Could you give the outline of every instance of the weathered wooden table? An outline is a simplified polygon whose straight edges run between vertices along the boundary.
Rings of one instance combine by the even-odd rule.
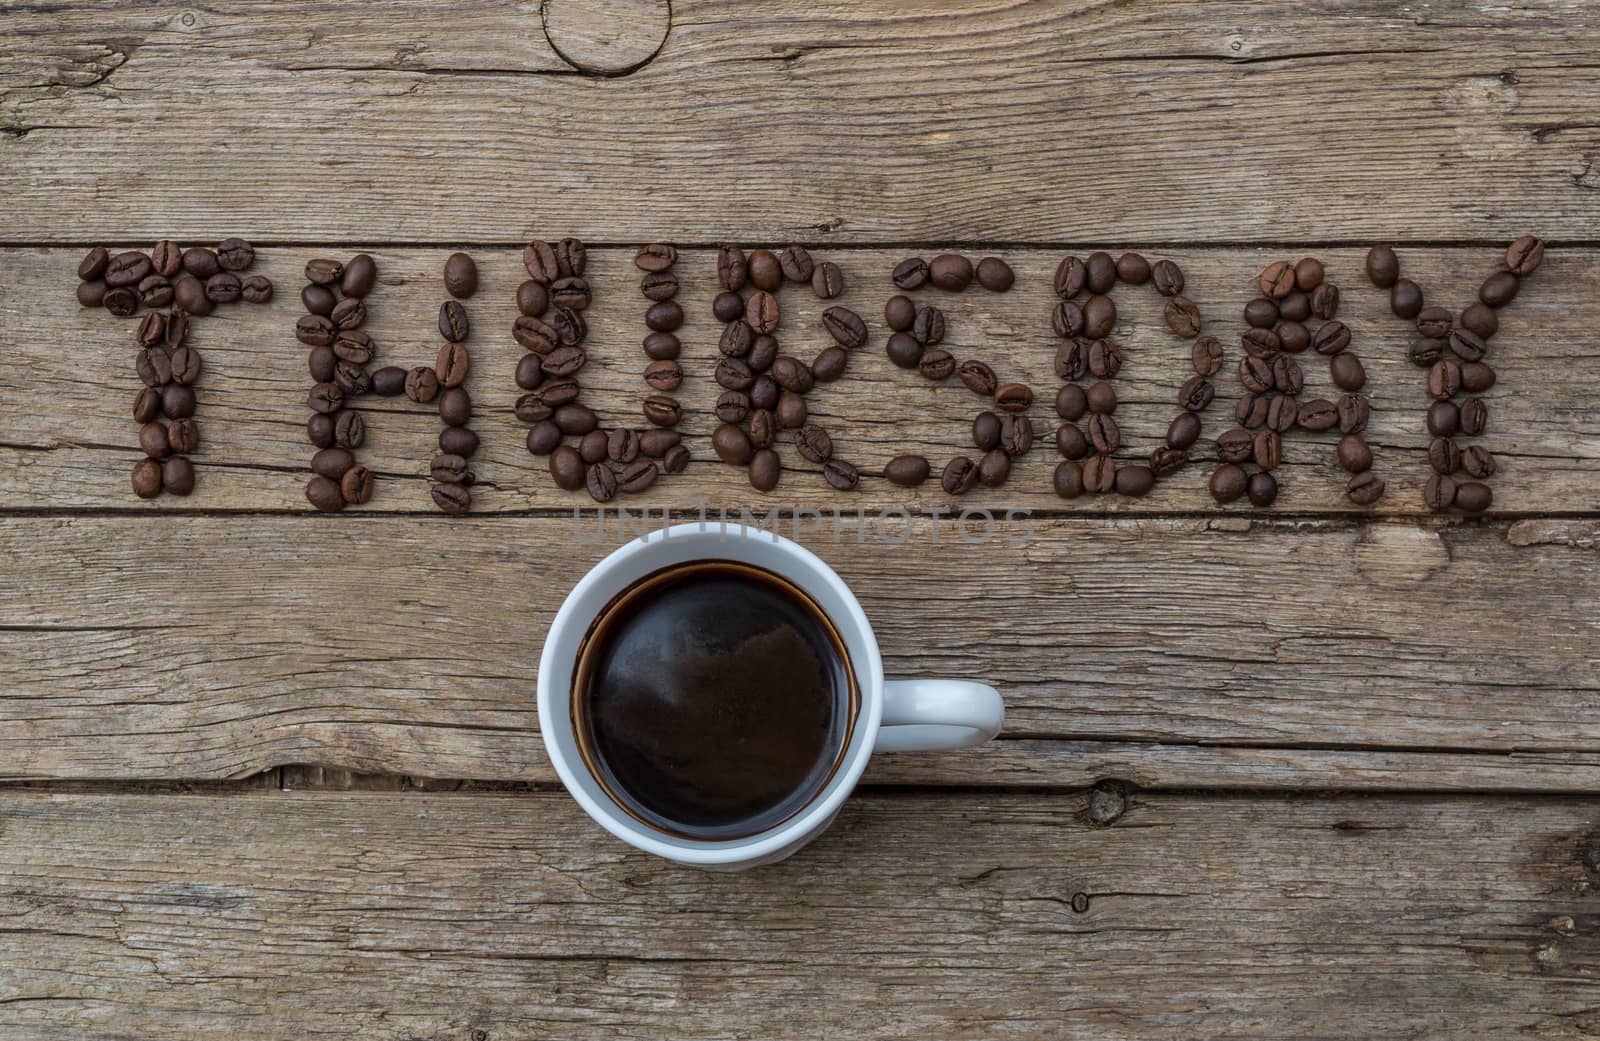
[[[0,1038],[1575,1038],[1600,1036],[1600,342],[1600,25],[1585,1],[1012,3],[657,0],[321,4],[276,0],[193,6],[78,0],[0,7],[0,948]],[[704,502],[810,522],[806,509],[950,506],[933,485],[909,493],[870,475],[852,497],[830,492],[788,445],[785,483],[765,496],[709,454],[714,245],[803,243],[841,265],[875,339],[811,405],[866,473],[905,450],[943,459],[965,446],[972,399],[957,383],[932,388],[886,362],[880,314],[894,260],[947,247],[1007,257],[1020,275],[1011,294],[950,297],[951,341],[1042,390],[1035,425],[1053,427],[1049,275],[1061,255],[1103,247],[1177,259],[1232,365],[1253,275],[1267,260],[1318,253],[1345,290],[1343,313],[1371,375],[1374,445],[1390,494],[1369,510],[1348,504],[1329,435],[1291,435],[1274,508],[1215,507],[1196,463],[1143,500],[1054,497],[1048,433],[1003,489],[974,491],[960,506],[1032,512],[968,542],[948,513],[897,545],[817,526],[803,536],[859,590],[894,674],[985,677],[1007,695],[1005,740],[965,754],[880,759],[830,835],[785,865],[731,878],[674,868],[610,842],[559,789],[539,742],[531,691],[538,647],[559,598],[604,551],[587,498],[557,491],[513,416],[511,319],[523,240],[569,235],[592,243],[594,399],[608,422],[636,417],[641,303],[630,256],[650,239],[682,247],[692,468],[628,504],[681,514]],[[428,503],[426,471],[438,420],[402,399],[368,405],[375,500],[337,517],[307,511],[303,349],[291,335],[304,260],[371,250],[384,272],[369,329],[402,365],[431,359],[442,257],[459,247],[479,258],[485,287],[472,303],[481,482],[470,519],[446,519]],[[133,499],[131,324],[74,305],[74,267],[89,244],[211,243],[234,233],[256,242],[278,298],[201,322],[199,487],[190,499]],[[1426,514],[1421,374],[1404,359],[1408,331],[1360,274],[1364,247],[1389,240],[1433,299],[1459,309],[1522,231],[1552,242],[1544,267],[1502,317],[1489,444],[1500,459],[1493,512],[1479,520]],[[1152,293],[1122,293],[1122,424],[1134,456],[1159,443],[1188,364]],[[817,309],[794,296],[785,341],[818,346]],[[1227,426],[1237,386],[1225,372],[1203,444]]]

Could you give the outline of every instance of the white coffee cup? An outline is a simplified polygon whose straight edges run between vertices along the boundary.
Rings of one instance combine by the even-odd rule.
[[[1003,703],[995,688],[979,683],[951,680],[885,681],[877,640],[861,606],[847,585],[827,564],[799,544],[757,527],[711,521],[676,525],[635,540],[617,549],[588,572],[567,596],[549,630],[541,658],[538,683],[539,722],[549,756],[567,789],[590,816],[613,835],[640,849],[685,864],[711,869],[738,870],[778,861],[797,851],[827,828],[858,781],[874,751],[907,752],[961,748],[982,743],[997,735],[1003,719]],[[662,831],[632,816],[612,798],[584,761],[572,715],[572,686],[581,646],[593,623],[613,599],[646,577],[667,568],[702,560],[730,560],[774,572],[807,594],[828,617],[843,641],[859,690],[859,708],[830,780],[801,810],[767,830],[737,839],[703,840]]]

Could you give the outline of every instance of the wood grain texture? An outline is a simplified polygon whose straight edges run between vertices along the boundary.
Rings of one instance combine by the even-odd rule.
[[[529,795],[261,795],[218,798],[5,794],[0,804],[7,853],[0,876],[0,1030],[17,1041],[177,1036],[198,1041],[330,1035],[344,1038],[897,1037],[1237,1039],[1592,1037],[1600,1004],[1600,949],[1595,939],[1596,800],[1280,799],[1139,795],[1109,827],[1096,826],[1083,796],[856,797],[821,841],[784,864],[736,877],[671,867],[606,839],[561,792]]]
[[[1593,777],[1600,739],[1594,648],[1600,635],[1594,523],[1519,531],[1514,546],[1502,526],[1265,522],[1250,526],[1194,520],[1101,521],[1039,520],[966,543],[950,521],[902,545],[805,538],[856,589],[883,647],[889,675],[985,678],[1005,694],[1011,738],[1228,746],[1234,751],[1107,749],[1103,767],[1065,746],[1035,759],[1026,745],[906,768],[918,782],[1078,784],[1108,774],[1157,783],[1240,783],[1253,773],[1330,787],[1467,787],[1468,758],[1449,760],[1430,778],[1430,757],[1368,760],[1366,752],[1488,753],[1482,787],[1567,787]],[[548,780],[533,700],[536,660],[549,620],[577,577],[617,542],[576,540],[570,518],[345,517],[292,517],[13,517],[0,524],[0,556],[23,562],[0,579],[0,655],[11,677],[0,689],[0,777],[241,777],[286,762],[446,778]],[[1309,747],[1319,752],[1301,761],[1288,751],[1225,765],[1241,746]]]
[[[686,250],[678,264],[685,310],[685,436],[697,462],[626,505],[679,510],[704,498],[712,508],[973,508],[1126,513],[1217,510],[1204,485],[1215,462],[1212,438],[1232,425],[1243,309],[1262,265],[1287,250],[1174,251],[1188,278],[1187,289],[1229,351],[1193,462],[1144,501],[1112,496],[1063,501],[1052,492],[1055,429],[1051,273],[1066,250],[1006,250],[1020,277],[1011,293],[918,293],[948,313],[947,349],[989,360],[1004,379],[1023,379],[1036,390],[1031,416],[1039,441],[1003,488],[950,499],[933,480],[911,492],[877,477],[885,461],[908,450],[926,453],[939,469],[953,454],[971,453],[970,424],[983,402],[954,379],[935,386],[887,361],[882,306],[894,290],[887,274],[907,250],[819,250],[844,269],[849,287],[839,303],[857,309],[872,325],[872,342],[854,354],[845,378],[809,394],[812,415],[832,432],[838,453],[868,474],[856,494],[833,493],[784,436],[780,452],[789,471],[775,493],[763,495],[710,451],[719,327],[709,309],[715,286],[713,251]],[[138,454],[131,404],[139,385],[132,364],[135,322],[79,308],[73,297],[78,249],[0,250],[0,351],[13,360],[14,378],[0,393],[0,509],[309,510],[303,495],[312,450],[305,441],[306,350],[293,337],[304,262],[322,252],[347,258],[355,247],[264,248],[258,268],[277,282],[277,296],[267,307],[235,305],[197,322],[193,338],[208,366],[199,388],[199,486],[192,498],[139,501],[129,489],[129,471]],[[1497,455],[1496,513],[1600,511],[1600,408],[1591,389],[1600,384],[1600,251],[1555,249],[1504,315],[1491,355],[1501,377],[1489,394],[1490,428],[1481,441]],[[1427,476],[1424,375],[1403,356],[1415,330],[1389,313],[1386,296],[1365,281],[1361,249],[1321,251],[1345,294],[1341,312],[1367,369],[1375,416],[1369,434],[1390,493],[1368,512],[1351,506],[1333,452],[1338,432],[1286,436],[1277,512],[1418,514]],[[484,286],[471,301],[475,429],[482,435],[473,508],[478,513],[593,507],[587,494],[560,492],[511,411],[519,392],[511,376],[523,351],[510,337],[516,284],[525,276],[516,249],[476,250]],[[586,396],[605,422],[641,426],[643,310],[631,248],[591,251],[590,365],[582,373]],[[1188,346],[1161,321],[1161,298],[1149,287],[1121,287],[1115,295],[1128,360],[1117,382],[1125,461],[1145,460],[1175,414],[1178,387],[1191,375]],[[378,251],[384,282],[370,300],[369,330],[382,345],[376,364],[433,364],[443,257],[443,249]],[[360,399],[370,430],[360,458],[380,475],[377,495],[362,511],[432,512],[426,475],[440,425],[432,407],[370,396]],[[1403,266],[1440,302],[1458,309],[1474,299],[1477,285],[1501,262],[1499,249],[1404,249]],[[818,326],[823,305],[804,287],[782,291],[784,348],[809,361],[830,339]],[[1307,353],[1305,398],[1337,395],[1322,357]]]
[[[797,237],[852,242],[940,240],[1210,242],[1504,239],[1532,228],[1560,240],[1600,239],[1600,83],[1589,74],[1600,35],[1582,0],[1490,5],[1462,0],[1399,9],[1384,0],[1113,3],[759,0],[730,9],[719,0],[675,0],[670,34],[658,55],[633,74],[608,80],[578,75],[546,42],[536,5],[471,2],[428,11],[394,1],[329,12],[327,6],[250,0],[221,9],[157,8],[101,0],[0,10],[0,33],[11,45],[0,64],[0,191],[9,203],[4,241],[27,244],[99,237],[213,237],[241,230],[264,241],[510,242],[550,225],[603,242],[648,238]]]

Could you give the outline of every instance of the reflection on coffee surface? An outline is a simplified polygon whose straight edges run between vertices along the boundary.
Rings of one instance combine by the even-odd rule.
[[[735,838],[764,831],[798,812],[827,785],[848,739],[859,699],[847,654],[830,620],[808,596],[785,580],[762,569],[720,560],[682,565],[649,576],[619,596],[598,618],[580,650],[573,706],[586,763],[614,798],[634,816],[655,827],[695,838]]]

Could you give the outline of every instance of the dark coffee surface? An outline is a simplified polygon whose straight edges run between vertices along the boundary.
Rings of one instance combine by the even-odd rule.
[[[718,562],[683,566],[640,584],[610,609],[589,636],[580,669],[579,716],[596,772],[618,800],[648,824],[701,838],[732,837],[763,831],[799,810],[825,785],[848,733],[854,699],[848,665],[828,623],[817,608],[785,582],[757,569]]]

